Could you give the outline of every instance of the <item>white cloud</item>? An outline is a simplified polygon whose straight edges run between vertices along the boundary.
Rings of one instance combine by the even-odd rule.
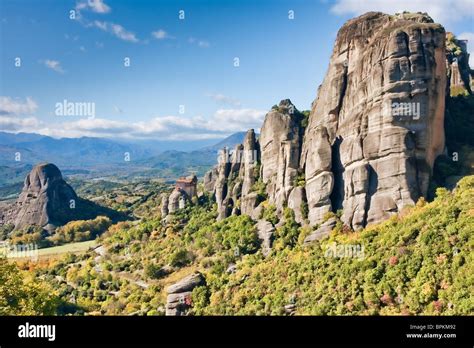
[[[139,41],[134,33],[125,29],[123,26],[111,22],[101,21],[95,20],[95,21],[88,25],[86,26],[94,26],[104,31],[112,34],[118,38],[122,40],[135,43]]]
[[[216,112],[214,116],[210,121],[216,127],[209,127],[212,129],[219,130],[217,129],[227,130],[232,132],[246,130],[250,128],[260,128],[263,122],[266,111],[251,109],[221,109]]]
[[[107,22],[97,21],[98,20],[94,21],[92,25],[104,31],[107,31],[108,29],[108,27]]]
[[[365,0],[337,0],[330,11],[338,15],[359,15],[371,11],[378,11],[390,14],[403,11],[418,12],[426,12],[437,22],[444,25],[457,21],[474,17],[474,0],[373,0],[369,1]]]
[[[210,43],[208,41],[204,40],[199,40],[193,37],[189,37],[188,39],[188,43],[193,44],[197,44],[198,47],[202,48],[206,48],[210,47]]]
[[[208,118],[197,116],[189,118],[174,116],[155,117],[149,121],[134,124],[134,128],[138,135],[155,135],[164,136],[169,139],[182,139],[200,138],[203,136],[209,137],[213,134],[215,138],[232,133],[240,131],[244,131],[250,128],[260,128],[262,124],[266,112],[261,110],[251,109],[218,109],[214,115]]]
[[[458,39],[468,40],[467,46],[469,54],[470,54],[469,60],[469,64],[472,70],[473,68],[474,70],[474,32],[464,32],[457,36]]]
[[[0,131],[21,131],[24,129],[37,129],[40,124],[38,120],[34,117],[24,118],[12,117],[4,116],[0,116]]]
[[[85,28],[95,27],[103,31],[110,33],[120,39],[130,42],[140,42],[134,33],[126,29],[122,25],[111,22],[95,20],[91,21],[87,19],[82,15],[81,10],[90,11],[102,14],[110,12],[111,8],[102,1],[104,0],[89,0],[83,1],[77,3],[75,8],[76,12],[75,20],[82,24]],[[69,38],[68,36],[65,38]]]
[[[155,39],[160,40],[168,39],[172,38],[165,30],[161,29],[152,32],[152,35]]]
[[[46,66],[46,67],[59,73],[63,73],[65,72],[63,68],[62,69],[61,64],[60,62],[56,60],[51,60],[47,59],[41,62]]]
[[[0,96],[0,115],[31,115],[35,113],[38,107],[37,103],[33,99],[28,96],[24,102],[20,100],[16,99],[6,96]]]
[[[0,116],[0,129],[18,132],[32,132],[55,137],[82,137],[80,136],[115,138],[148,139],[181,140],[220,138],[238,131],[244,131],[250,128],[260,128],[266,111],[251,109],[221,109],[208,119],[200,116],[191,117],[165,116],[155,117],[147,121],[129,122],[98,118],[89,119],[83,118],[78,120],[53,123],[45,123],[33,117],[28,119],[22,119],[5,116]]]
[[[86,1],[82,1],[77,3],[76,6],[76,10],[89,10],[96,13],[102,13],[100,14],[108,13],[112,10],[111,9],[107,4],[105,4],[103,0],[88,0]]]
[[[111,22],[99,21],[94,21],[92,25],[106,32],[108,32],[120,39],[131,42],[137,42],[139,41],[136,37],[134,33],[127,30],[122,26]]]
[[[207,96],[219,103],[223,104],[227,104],[232,106],[239,107],[241,106],[241,102],[237,99],[221,94],[207,94]]]
[[[38,109],[37,103],[29,96],[24,100],[7,96],[0,96],[0,131],[27,132],[35,133],[57,137],[75,137],[88,136],[93,137],[176,140],[218,138],[225,136],[238,131],[244,131],[250,128],[260,128],[266,111],[254,109],[241,109],[225,108],[219,109],[211,116],[206,118],[201,116],[187,117],[171,115],[154,117],[148,120],[134,122],[101,118],[75,118],[55,117],[48,122],[38,119],[35,115]],[[209,94],[213,99],[236,103],[235,99],[227,97],[221,94]],[[114,111],[123,114],[122,110],[114,104]]]
[[[62,128],[66,133],[75,134],[82,134],[88,136],[113,136],[130,131],[133,127],[125,122],[106,119],[86,118],[75,121],[66,122],[62,123]],[[59,127],[53,127],[50,128],[57,131],[62,129]]]
[[[92,11],[98,13],[106,13],[110,12],[111,8],[102,1],[104,0],[88,0],[88,4]]]

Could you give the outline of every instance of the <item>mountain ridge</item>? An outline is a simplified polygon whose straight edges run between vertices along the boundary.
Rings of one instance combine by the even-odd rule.
[[[222,145],[233,146],[238,142],[242,142],[245,132],[237,132],[212,145],[201,146],[202,142],[180,145],[185,148],[189,146],[198,146],[190,151],[162,149],[159,141],[152,146],[143,143],[115,141],[104,138],[85,137],[77,138],[64,138],[58,139],[33,133],[15,133],[0,132],[0,171],[3,175],[0,184],[16,183],[12,174],[17,172],[26,165],[31,167],[25,169],[19,177],[26,175],[33,165],[42,162],[50,162],[60,166],[63,172],[81,174],[87,173],[91,176],[114,175],[118,170],[128,177],[136,175],[155,176],[161,174],[155,170],[160,170],[166,178],[176,178],[190,171],[196,172],[201,176],[216,162],[218,149]],[[137,163],[135,167],[125,165],[128,163]],[[131,160],[126,163],[126,155]],[[168,146],[174,146],[172,141]],[[18,154],[20,160],[15,160]]]

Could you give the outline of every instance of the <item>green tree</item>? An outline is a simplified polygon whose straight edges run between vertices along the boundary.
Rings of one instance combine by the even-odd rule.
[[[3,258],[0,261],[0,315],[52,315],[56,314],[60,301],[47,285],[39,280],[25,277],[15,264],[9,262]]]

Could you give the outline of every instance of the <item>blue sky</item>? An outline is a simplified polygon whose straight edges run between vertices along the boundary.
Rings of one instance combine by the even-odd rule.
[[[0,7],[1,62],[0,91],[0,130],[36,132],[59,137],[92,136],[157,139],[194,139],[217,138],[252,127],[259,128],[266,112],[283,98],[290,98],[300,110],[309,109],[326,71],[337,31],[346,20],[370,10],[394,13],[399,10],[426,11],[450,31],[474,42],[474,0],[389,1],[341,0],[330,1],[316,0],[189,0],[183,1],[99,0],[56,1],[50,0],[2,0]],[[95,117],[55,115],[56,103],[64,101],[95,103]],[[130,67],[123,66],[125,57],[130,58]],[[179,10],[184,10],[185,19],[179,19]],[[21,67],[15,66],[16,58],[21,58]],[[75,10],[75,19],[70,19],[70,10]],[[289,18],[289,10],[294,11],[294,19]],[[239,59],[239,67],[234,66],[235,58]]]

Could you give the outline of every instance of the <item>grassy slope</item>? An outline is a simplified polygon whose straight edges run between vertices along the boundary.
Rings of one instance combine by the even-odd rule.
[[[90,241],[71,243],[59,246],[39,249],[38,252],[38,257],[43,257],[56,256],[68,253],[78,253],[87,251],[97,245],[96,240],[90,240]],[[17,257],[10,255],[7,256],[10,258],[26,258],[24,257]],[[25,257],[28,258],[30,257]]]

